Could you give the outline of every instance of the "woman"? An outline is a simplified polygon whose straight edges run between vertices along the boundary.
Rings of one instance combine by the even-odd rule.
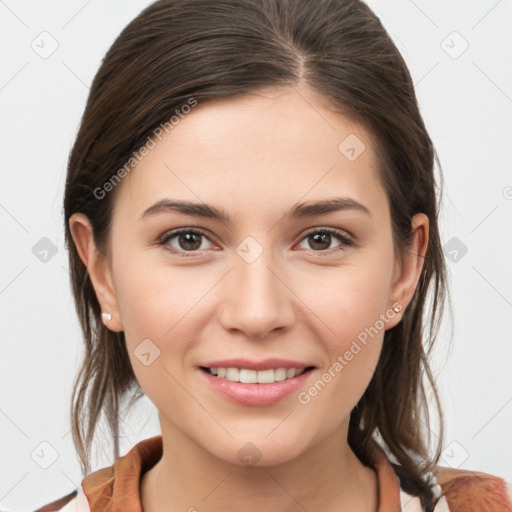
[[[146,9],[126,27],[106,55],[92,85],[82,123],[69,159],[64,205],[72,284],[87,349],[73,398],[73,436],[85,476],[78,490],[38,510],[146,511],[243,510],[472,511],[504,511],[512,508],[505,481],[497,476],[439,467],[443,420],[427,357],[436,337],[445,298],[445,269],[439,233],[433,145],[425,128],[407,67],[379,20],[364,3],[354,0],[160,0]],[[125,457],[119,457],[118,424],[122,401],[145,394],[157,406],[162,434],[138,443]],[[104,411],[114,439],[114,465],[91,473],[89,455],[96,424]],[[429,381],[439,414],[440,432],[431,440],[423,376]],[[429,315],[424,308],[429,289],[434,303]],[[431,328],[423,338],[422,320]]]

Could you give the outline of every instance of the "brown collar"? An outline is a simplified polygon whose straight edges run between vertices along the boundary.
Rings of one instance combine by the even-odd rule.
[[[163,452],[162,436],[160,435],[142,441],[137,444],[125,455],[116,460],[113,465],[96,471],[86,476],[82,481],[82,488],[87,498],[92,512],[143,512],[140,497],[140,484],[142,475],[157,463],[161,457]],[[393,468],[382,449],[375,444],[374,462],[373,467],[377,474],[378,480],[378,512],[397,512],[401,511],[399,482]]]

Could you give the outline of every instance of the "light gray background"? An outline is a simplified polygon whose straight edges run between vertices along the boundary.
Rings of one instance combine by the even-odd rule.
[[[1,394],[0,419],[0,507],[21,512],[32,510],[79,487],[81,475],[70,434],[69,405],[72,384],[82,355],[81,337],[70,291],[62,225],[62,201],[67,157],[75,136],[91,82],[102,57],[122,28],[149,2],[140,0],[76,0],[46,1],[0,0],[1,65],[0,70],[0,170],[0,220],[2,232],[0,280],[1,345],[0,362]],[[510,0],[454,1],[369,1],[406,59],[415,83],[421,110],[441,160],[445,178],[441,230],[448,257],[454,259],[456,249],[458,261],[448,261],[454,309],[452,351],[446,348],[451,329],[446,317],[434,360],[446,418],[446,448],[441,465],[491,472],[512,481],[512,387],[511,371],[512,285],[511,259],[512,159],[512,4]],[[125,419],[122,455],[138,441],[160,433],[154,406],[145,397],[133,414]],[[57,253],[43,262],[35,254],[43,236],[56,245]],[[106,453],[99,452],[94,469],[111,464],[108,443]],[[45,55],[58,43],[58,48],[50,55]]]

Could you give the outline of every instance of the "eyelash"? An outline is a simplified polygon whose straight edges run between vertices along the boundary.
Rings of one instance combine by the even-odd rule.
[[[342,232],[338,230],[330,228],[317,228],[305,234],[300,241],[301,242],[311,235],[320,233],[333,235],[337,240],[341,242],[340,246],[329,250],[319,251],[310,250],[313,252],[321,254],[331,254],[338,251],[344,250],[345,247],[350,247],[354,245],[354,241],[349,238]],[[162,246],[166,246],[171,239],[183,233],[190,233],[203,236],[212,243],[212,241],[209,236],[203,231],[197,228],[186,228],[164,233],[157,241],[157,245]],[[174,249],[170,249],[167,245],[166,249],[180,257],[194,257],[200,251],[181,251]]]

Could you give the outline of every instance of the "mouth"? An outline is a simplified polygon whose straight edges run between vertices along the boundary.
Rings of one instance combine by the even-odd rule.
[[[215,377],[220,380],[224,380],[246,384],[272,384],[295,378],[314,369],[314,365],[303,368],[287,368],[281,367],[273,369],[255,370],[243,368],[227,367],[209,367],[199,366],[201,370]]]

